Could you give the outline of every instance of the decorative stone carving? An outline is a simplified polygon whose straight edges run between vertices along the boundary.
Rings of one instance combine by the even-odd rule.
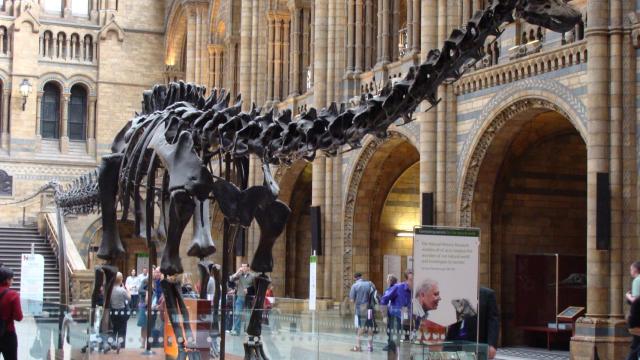
[[[11,196],[13,193],[13,177],[3,170],[0,170],[0,196]]]

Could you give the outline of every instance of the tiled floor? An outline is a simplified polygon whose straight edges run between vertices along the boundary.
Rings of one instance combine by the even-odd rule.
[[[548,351],[543,349],[521,348],[507,348],[505,349],[499,349],[498,354],[496,358],[498,360],[519,360],[523,359],[532,360],[567,360],[571,358],[569,352],[559,351]]]

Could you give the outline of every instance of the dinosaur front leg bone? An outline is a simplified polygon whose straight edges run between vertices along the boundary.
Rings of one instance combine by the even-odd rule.
[[[183,232],[189,220],[192,216],[194,211],[194,201],[185,190],[176,190],[171,193],[169,209],[169,221],[167,237],[167,241],[161,261],[161,272],[166,275],[175,275],[183,272],[183,268],[181,262],[179,254],[179,248]]]
[[[121,154],[108,155],[103,156],[100,168],[98,181],[100,190],[100,199],[102,214],[102,240],[97,255],[100,259],[109,260],[114,260],[125,254],[124,248],[119,236],[116,219],[116,197],[118,190],[118,174],[123,155]]]
[[[191,244],[188,249],[187,254],[188,256],[197,257],[201,259],[206,257],[216,252],[216,248],[211,235],[211,226],[209,216],[209,210],[210,200],[201,201],[196,198],[194,199],[195,205],[195,210],[192,223],[193,227],[193,238]]]

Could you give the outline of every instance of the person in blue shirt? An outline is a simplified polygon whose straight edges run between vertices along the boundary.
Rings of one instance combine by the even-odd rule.
[[[401,283],[396,284],[385,291],[380,303],[388,306],[388,320],[389,342],[386,349],[395,351],[396,345],[393,339],[398,337],[402,328],[403,313],[405,314],[405,318],[408,318],[409,308],[411,304],[411,300],[413,281],[413,273],[410,269],[405,272],[405,281]]]

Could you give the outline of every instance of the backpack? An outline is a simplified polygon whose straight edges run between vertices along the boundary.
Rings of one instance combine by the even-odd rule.
[[[8,331],[7,326],[8,321],[3,319],[0,319],[0,337],[3,337],[7,332]],[[8,288],[7,288],[1,293],[0,294],[0,301],[4,296],[9,290]]]

